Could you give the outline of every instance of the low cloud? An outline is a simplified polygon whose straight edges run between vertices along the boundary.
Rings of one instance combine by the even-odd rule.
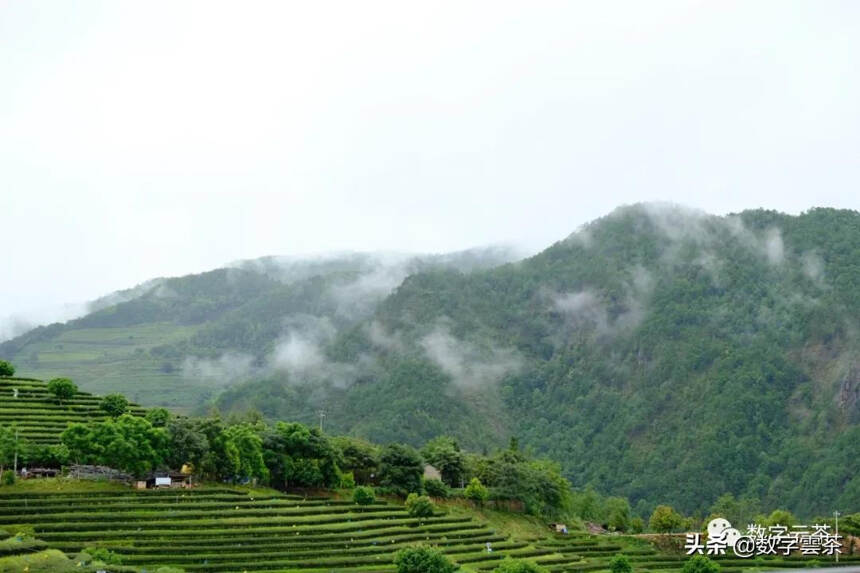
[[[474,389],[495,384],[505,376],[521,369],[522,361],[514,349],[499,348],[489,344],[477,345],[453,336],[446,324],[437,324],[433,330],[421,339],[419,343],[429,359],[450,376],[456,386],[463,389]]]
[[[269,364],[273,370],[287,373],[291,383],[324,382],[342,388],[351,385],[367,366],[367,359],[362,356],[356,364],[339,362],[328,359],[324,349],[336,336],[337,330],[329,319],[305,315],[290,318],[287,322],[285,335],[281,338],[270,357]]]
[[[227,352],[215,359],[201,358],[192,356],[186,357],[182,364],[181,371],[184,378],[214,382],[218,385],[225,385],[246,379],[254,374],[258,370],[253,366],[254,360],[253,356],[247,354],[234,352]]]
[[[625,294],[623,309],[613,317],[607,305],[594,290],[587,289],[577,292],[561,293],[545,292],[544,295],[550,299],[553,309],[564,317],[572,328],[578,329],[592,326],[599,334],[612,335],[633,329],[641,323],[647,311],[647,303],[654,287],[654,278],[644,267],[636,266],[630,272],[630,279],[624,284]]]
[[[814,284],[820,288],[826,287],[825,276],[825,265],[823,259],[817,254],[813,252],[805,252],[801,257],[802,268],[804,275],[811,280]]]

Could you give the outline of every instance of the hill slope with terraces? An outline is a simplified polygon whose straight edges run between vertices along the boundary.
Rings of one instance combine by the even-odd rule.
[[[513,536],[484,522],[478,512],[463,509],[420,519],[410,517],[403,506],[385,502],[363,505],[331,498],[288,495],[271,490],[213,486],[189,490],[132,490],[104,483],[100,487],[50,480],[42,484],[24,484],[0,491],[0,529],[32,529],[42,546],[74,556],[87,547],[103,547],[122,557],[122,568],[151,571],[160,566],[177,566],[188,572],[269,571],[289,572],[306,571],[378,572],[395,570],[392,561],[398,549],[419,543],[436,546],[466,571],[491,571],[507,556],[531,559],[553,573],[606,570],[610,559],[620,553],[628,556],[637,571],[679,571],[686,556],[681,552],[660,551],[647,539],[615,535],[594,536],[583,532]],[[766,562],[721,556],[723,571],[730,573],[753,567],[780,568],[801,567],[809,563],[802,558],[768,558]],[[856,563],[860,557],[844,555],[841,561]],[[831,560],[821,559],[820,566],[835,564]]]
[[[102,421],[108,417],[99,407],[101,397],[85,392],[79,392],[71,399],[60,402],[47,390],[47,382],[28,378],[0,378],[0,425],[16,429],[19,433],[19,437],[32,443],[44,445],[58,444],[60,435],[70,422]],[[142,416],[146,410],[132,403],[130,413]]]

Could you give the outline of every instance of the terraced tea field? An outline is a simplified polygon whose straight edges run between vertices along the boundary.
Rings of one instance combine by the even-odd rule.
[[[0,425],[17,428],[21,438],[40,444],[49,444],[58,443],[60,435],[69,422],[83,422],[105,420],[106,414],[98,408],[101,398],[85,392],[79,392],[73,399],[65,401],[61,404],[47,390],[47,383],[39,380],[20,378],[0,378]],[[130,413],[142,415],[145,410],[133,404]]]
[[[606,570],[611,557],[622,552],[630,557],[636,571],[679,571],[685,556],[660,553],[646,540],[617,536],[594,536],[583,533],[519,540],[510,538],[469,517],[440,514],[421,520],[410,517],[402,506],[382,502],[364,506],[327,498],[304,498],[268,490],[208,487],[191,490],[161,490],[47,491],[51,486],[35,491],[12,487],[0,492],[0,529],[32,528],[37,538],[71,556],[88,547],[101,545],[122,556],[123,566],[150,572],[162,565],[180,566],[189,572],[278,571],[390,571],[396,550],[415,543],[435,544],[466,571],[492,570],[504,556],[527,557],[555,572]],[[753,567],[779,568],[809,565],[808,558],[761,562],[728,558],[720,560],[726,573]]]
[[[276,493],[212,487],[187,491],[173,490],[139,491],[133,490],[90,492],[0,491],[0,528],[32,527],[36,537],[72,556],[89,546],[100,545],[122,555],[124,566],[151,568],[168,564],[182,567],[188,572],[316,570],[382,571],[391,569],[394,555],[398,549],[418,542],[437,545],[458,563],[481,569],[489,568],[506,555],[532,557],[559,570],[582,561],[578,555],[566,555],[552,547],[539,547],[529,542],[511,540],[470,518],[439,514],[420,520],[410,517],[402,506],[382,502],[365,506],[324,498],[304,498]],[[491,544],[493,552],[487,552],[487,543]]]

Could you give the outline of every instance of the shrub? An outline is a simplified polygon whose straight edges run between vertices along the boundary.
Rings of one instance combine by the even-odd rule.
[[[429,479],[424,481],[424,487],[428,495],[432,497],[445,499],[449,497],[450,491],[447,485],[439,479]]]
[[[612,573],[632,573],[633,569],[631,563],[629,559],[626,555],[617,555],[611,559],[609,563],[609,568]]]
[[[477,477],[471,479],[464,492],[464,496],[468,499],[472,500],[477,506],[482,506],[489,496],[489,491],[481,482]]]
[[[102,399],[98,407],[112,417],[117,418],[128,411],[130,405],[126,397],[120,394],[109,394]]]
[[[158,407],[149,410],[145,416],[146,420],[154,427],[165,427],[170,419],[170,414],[168,410],[162,407]]]
[[[10,363],[4,360],[0,360],[0,377],[9,377],[15,374],[15,367]]]
[[[644,532],[644,522],[641,517],[636,516],[632,519],[630,523],[630,532],[636,534]]]
[[[105,548],[95,548],[92,547],[84,549],[84,553],[90,556],[91,561],[100,561],[108,565],[121,565],[122,561],[122,557],[119,555]]]
[[[453,573],[456,569],[455,565],[442,553],[438,550],[434,548],[424,547],[413,547],[400,550],[396,555],[394,561],[397,573]]]
[[[375,499],[375,494],[373,488],[365,486],[356,487],[353,493],[353,500],[356,504],[363,505],[368,505],[374,503]]]
[[[414,493],[410,493],[406,499],[405,506],[410,516],[415,517],[431,517],[434,512],[434,505],[428,496],[420,496]]]
[[[7,486],[10,485],[14,485],[16,481],[16,476],[14,471],[9,470],[2,472],[2,484]]]
[[[351,489],[355,488],[356,484],[353,472],[345,472],[340,474],[340,488]]]
[[[548,570],[532,562],[506,557],[499,566],[494,569],[492,573],[546,573]]]
[[[682,573],[719,573],[720,569],[720,566],[705,555],[696,555],[685,562],[682,568]]]

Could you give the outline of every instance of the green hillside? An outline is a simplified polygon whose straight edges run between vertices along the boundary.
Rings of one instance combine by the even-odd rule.
[[[724,492],[773,508],[783,504],[804,515],[860,506],[860,425],[860,293],[860,213],[818,208],[796,217],[762,210],[721,218],[670,206],[640,205],[617,210],[530,259],[467,275],[446,269],[412,275],[363,323],[345,331],[326,349],[327,365],[355,372],[351,385],[332,383],[314,373],[273,374],[226,391],[218,401],[223,410],[256,408],[267,416],[304,419],[322,407],[332,428],[380,441],[404,439],[417,445],[439,433],[451,433],[473,450],[494,446],[516,435],[521,443],[559,461],[574,484],[630,497],[644,516],[660,502],[676,503],[687,512],[704,511]]]
[[[0,378],[0,426],[17,430],[21,439],[37,445],[52,445],[58,443],[60,435],[70,422],[78,422],[101,421],[107,419],[106,413],[99,408],[101,398],[85,392],[78,392],[73,398],[60,402],[47,391],[47,383],[39,380],[20,378]],[[144,415],[144,410],[136,405],[132,404],[129,410],[131,414]]]
[[[266,258],[239,262],[233,266],[196,275],[148,281],[137,287],[106,296],[92,303],[90,314],[67,323],[40,327],[0,344],[0,356],[16,364],[20,375],[43,379],[66,376],[78,381],[85,390],[103,394],[119,391],[140,404],[188,410],[201,406],[230,384],[248,378],[269,366],[272,353],[289,328],[323,339],[371,314],[379,302],[410,273],[430,268],[455,268],[469,272],[513,259],[512,251],[497,247],[436,256],[372,255],[357,254],[315,259]]]
[[[27,376],[69,375],[91,392],[123,392],[139,403],[206,412],[213,400],[224,414],[262,413],[265,418],[317,424],[323,409],[327,431],[363,437],[379,443],[403,441],[417,446],[445,433],[473,452],[494,451],[515,436],[524,448],[558,461],[572,484],[630,498],[638,515],[648,515],[657,503],[669,502],[688,514],[705,512],[726,492],[766,511],[781,506],[806,516],[860,508],[860,330],[860,213],[818,208],[796,216],[761,210],[720,217],[671,206],[646,204],[620,208],[528,259],[507,264],[494,253],[394,263],[361,256],[310,263],[268,258],[193,276],[158,281],[124,296],[124,302],[100,301],[97,311],[68,324],[43,327],[0,345],[0,354]]]

